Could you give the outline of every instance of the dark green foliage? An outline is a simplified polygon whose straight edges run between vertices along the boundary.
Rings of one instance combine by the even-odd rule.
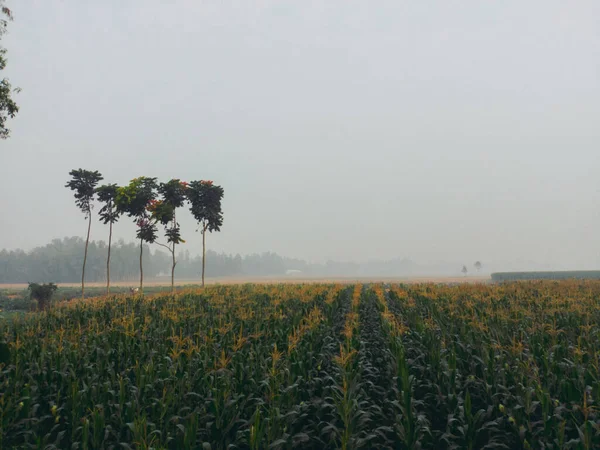
[[[107,185],[102,185],[96,189],[97,198],[103,205],[99,212],[100,219],[104,224],[115,223],[118,219],[121,213],[116,206],[116,200],[119,187],[115,184],[109,184]]]
[[[190,203],[190,210],[201,228],[203,243],[202,272],[202,284],[204,287],[206,259],[206,232],[220,231],[223,221],[222,208],[221,203],[224,193],[224,189],[220,186],[214,185],[212,181],[201,180],[190,182],[187,192],[188,199]]]
[[[158,187],[158,191],[161,196],[161,201],[155,201],[151,204],[150,209],[153,218],[165,226],[165,235],[170,246],[164,246],[170,251],[172,260],[171,271],[171,285],[173,292],[175,289],[174,280],[175,276],[176,258],[176,245],[184,242],[181,236],[180,227],[176,217],[176,210],[185,204],[188,184],[177,179],[173,179],[165,183],[161,183]]]
[[[157,229],[155,224],[148,209],[155,199],[157,185],[156,178],[142,177],[131,180],[129,185],[117,189],[116,201],[117,209],[120,213],[124,213],[133,218],[137,228],[136,234],[137,238],[144,242],[151,243],[155,242],[157,237]]]
[[[19,90],[17,89],[13,89],[7,78],[0,78],[0,139],[5,139],[9,137],[10,131],[6,125],[9,118],[14,118],[20,109],[12,98],[12,93]],[[4,5],[4,1],[0,0],[0,40],[7,28],[8,21],[12,19],[12,12]],[[6,68],[6,49],[0,46],[0,73]]]
[[[88,219],[92,209],[92,204],[96,191],[96,187],[99,181],[103,179],[102,175],[97,171],[92,171],[81,169],[74,169],[69,172],[71,178],[65,186],[74,191],[75,202],[77,207],[85,214],[85,218]]]
[[[404,373],[399,390],[409,385],[414,418],[427,427],[428,439],[419,441],[421,448],[450,449],[583,449],[600,448],[599,416],[592,403],[596,404],[598,397],[585,392],[600,390],[595,363],[573,349],[580,346],[581,354],[595,353],[596,343],[586,339],[598,333],[598,313],[594,311],[598,302],[598,285],[514,283],[506,286],[437,288],[431,287],[405,287],[408,295],[400,297],[393,291],[389,293],[388,306],[405,330],[401,336],[390,334],[390,341],[399,362],[398,373]],[[597,427],[584,435],[578,431],[592,422]],[[589,323],[587,331],[581,334],[578,328],[581,323]],[[400,419],[407,417],[408,403],[404,397],[405,407]],[[574,296],[572,300],[563,300],[566,292]],[[551,329],[560,329],[560,334],[553,334]]]
[[[140,253],[139,257],[140,277],[140,290],[143,290],[143,242],[154,243],[157,238],[157,230],[155,221],[151,217],[151,213],[149,209],[155,200],[157,185],[156,178],[144,177],[139,177],[134,179],[126,186],[118,188],[117,193],[116,202],[118,211],[126,214],[133,219],[137,226],[136,236],[140,241]]]
[[[96,192],[96,186],[103,178],[101,174],[97,171],[90,171],[82,169],[76,169],[70,171],[71,180],[67,182],[66,187],[70,188],[74,192],[75,202],[78,208],[83,212],[88,223],[81,278],[81,287],[82,297],[84,297],[85,279],[85,271],[87,259],[91,227],[91,211],[93,207],[92,203]]]
[[[106,270],[107,286],[106,293],[110,294],[110,266],[112,242],[113,226],[118,219],[121,213],[116,205],[116,200],[119,187],[115,184],[109,184],[98,187],[97,190],[97,195],[99,200],[103,205],[99,212],[100,219],[106,224],[109,224],[109,237],[108,242]]]
[[[182,182],[178,179],[172,179],[165,183],[161,183],[158,187],[158,191],[161,196],[162,201],[170,205],[174,208],[178,208],[183,206],[185,202],[188,183]]]
[[[150,205],[151,201],[155,199],[157,184],[156,178],[144,177],[139,177],[134,179],[126,186],[121,187],[117,189],[116,204],[119,212],[126,214],[136,222],[141,218],[148,217],[148,213],[147,209]]]
[[[215,231],[219,232],[223,222],[223,218],[221,202],[225,192],[221,186],[214,185],[212,181],[203,181],[192,181],[189,185],[187,195],[190,202],[190,210],[195,219],[201,226],[203,230],[211,232]]]
[[[0,435],[3,448],[37,448],[274,449],[527,450],[600,449],[600,379],[597,368],[600,289],[600,282],[547,282],[498,285],[435,286],[431,285],[349,287],[322,286],[212,286],[201,292],[144,299],[123,296],[65,306],[9,323],[0,322],[0,333],[12,352],[0,367],[2,393]]]
[[[167,242],[174,244],[179,244],[185,242],[181,237],[180,228],[180,227],[176,222],[173,227],[165,227],[165,235],[167,239]]]
[[[600,271],[539,271],[537,272],[499,272],[491,274],[492,281],[499,282],[507,281],[530,280],[555,280],[578,279],[600,279]]]
[[[0,364],[6,364],[10,362],[11,353],[8,344],[5,342],[1,342],[0,340]]]
[[[0,139],[5,139],[9,137],[10,131],[7,127],[6,124],[9,118],[14,118],[20,109],[11,97],[13,90],[10,83],[7,79],[2,79],[0,82]],[[5,65],[4,55],[6,50],[0,48],[0,71],[4,69]]]
[[[30,292],[30,296],[32,300],[36,300],[38,304],[38,309],[42,310],[46,309],[54,294],[58,287],[53,283],[47,283],[42,284],[34,283],[29,283],[28,288]]]
[[[185,449],[267,448],[268,444],[283,439],[296,411],[305,414],[304,402],[311,403],[298,388],[318,372],[317,364],[305,364],[322,341],[323,326],[307,332],[294,353],[295,365],[288,372],[283,364],[277,365],[275,374],[271,357],[275,345],[286,353],[287,332],[297,325],[311,309],[327,309],[322,294],[301,299],[284,293],[284,303],[275,307],[272,296],[280,289],[273,289],[270,295],[260,294],[260,288],[249,286],[232,290],[217,288],[211,295],[162,296],[150,302],[133,297],[109,299],[96,309],[83,302],[64,311],[56,310],[30,318],[38,324],[20,322],[10,331],[23,339],[29,329],[41,329],[42,333],[26,340],[13,364],[0,370],[0,382],[6,399],[0,433],[4,448],[26,448],[42,441],[42,448],[132,448]],[[238,316],[240,296],[253,298],[252,316],[243,319]],[[309,437],[306,433],[296,432],[288,438],[298,448],[308,448],[303,445]],[[223,305],[213,304],[212,295],[220,295],[227,300]],[[203,341],[208,335],[217,338],[218,346]],[[239,338],[245,339],[235,352],[230,351]],[[70,327],[66,327],[61,315],[69,314]],[[165,314],[172,308],[179,310],[177,316]],[[219,323],[229,323],[230,329],[221,329]],[[0,321],[0,335],[8,330]],[[45,342],[43,352],[34,342]],[[228,358],[221,359],[223,350]],[[125,334],[131,324],[131,333]]]
[[[167,227],[174,218],[175,211],[174,207],[170,204],[164,201],[159,201],[155,200],[149,205],[148,210],[151,214],[152,219],[156,222],[166,227]]]
[[[180,233],[180,227],[176,219],[176,210],[184,205],[186,198],[187,188],[188,184],[177,179],[173,179],[165,183],[161,183],[158,187],[158,191],[161,196],[161,200],[153,205],[153,215],[159,222],[165,226],[165,234],[169,243],[174,244],[178,244],[183,242]]]
[[[150,243],[154,243],[157,238],[157,228],[154,222],[146,218],[138,220],[137,224],[137,229],[136,234],[137,238],[144,242]]]

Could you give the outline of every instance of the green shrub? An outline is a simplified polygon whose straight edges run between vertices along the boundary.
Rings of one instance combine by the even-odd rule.
[[[58,287],[53,283],[42,284],[34,283],[29,283],[28,288],[30,292],[30,298],[37,301],[38,309],[41,310],[45,310],[51,300],[54,293]]]

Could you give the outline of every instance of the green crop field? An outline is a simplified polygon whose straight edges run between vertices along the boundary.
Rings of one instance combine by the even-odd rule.
[[[28,312],[37,309],[37,302],[31,299],[29,291],[25,285],[0,285],[0,319]],[[81,297],[81,286],[61,284],[53,297],[56,300],[69,300]],[[86,286],[85,294],[86,298],[102,296],[106,291],[105,285],[93,285],[91,286]],[[144,287],[144,292],[152,294],[162,292],[171,292],[170,286],[156,284]],[[130,286],[112,286],[111,293],[115,295],[130,293]],[[189,290],[191,285],[179,285],[178,289]]]
[[[600,281],[545,281],[485,285],[358,285],[308,284],[215,286],[173,295],[120,296],[60,302],[47,312],[23,315],[0,323],[0,449],[360,449],[600,449],[600,372]]]

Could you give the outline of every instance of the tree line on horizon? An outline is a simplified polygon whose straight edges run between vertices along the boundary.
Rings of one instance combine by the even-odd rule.
[[[65,237],[28,251],[20,249],[10,250],[0,250],[0,284],[39,282],[72,283],[80,282],[85,240],[80,237]],[[301,270],[305,273],[321,273],[320,269],[298,259],[283,257],[271,252],[244,255],[219,253],[207,249],[206,254],[206,277],[249,276],[273,276],[282,275],[291,269]],[[111,280],[119,282],[134,281],[139,277],[139,267],[137,261],[140,245],[120,239],[112,244],[111,253]],[[106,283],[106,269],[107,241],[89,241],[85,282]],[[171,256],[167,251],[144,244],[143,257],[144,270],[150,279],[165,279],[170,276]],[[186,281],[199,280],[201,276],[202,255],[191,255],[188,249],[177,253],[177,277]]]
[[[143,293],[144,267],[144,244],[157,244],[168,250],[171,261],[171,289],[175,291],[175,268],[177,264],[176,246],[185,242],[181,235],[181,229],[177,219],[177,210],[187,204],[191,213],[198,224],[203,237],[202,286],[205,281],[206,232],[220,231],[223,221],[221,201],[224,195],[224,189],[209,180],[193,181],[189,183],[178,179],[172,179],[166,182],[158,182],[157,178],[143,176],[132,179],[127,185],[107,184],[98,186],[103,177],[98,170],[73,169],[69,173],[70,179],[65,186],[73,191],[76,206],[80,209],[88,223],[81,272],[81,282],[82,298],[85,294],[86,271],[92,220],[92,213],[96,200],[102,205],[99,214],[100,221],[109,226],[106,263],[106,293],[110,294],[110,279],[112,239],[113,225],[123,216],[129,217],[136,225],[136,237],[139,242],[139,291]],[[159,241],[158,228],[160,224],[164,229],[165,244]]]
[[[456,264],[452,262],[440,265],[421,266],[407,258],[396,258],[388,260],[376,260],[361,262],[328,261],[321,263],[310,262],[297,258],[282,256],[273,252],[245,254],[229,254],[206,250],[206,277],[280,277],[286,275],[304,277],[369,277],[432,276],[457,275]],[[64,237],[27,251],[20,249],[0,250],[0,284],[42,282],[71,283],[80,282],[85,240],[80,237]],[[139,267],[137,261],[140,246],[136,243],[119,239],[113,243],[111,251],[111,280],[122,282],[135,281],[139,276]],[[144,244],[143,255],[144,272],[154,281],[168,279],[172,261],[170,253],[162,248]],[[90,240],[89,245],[85,282],[106,283],[106,266],[107,242]],[[177,278],[189,281],[201,280],[202,254],[191,254],[189,250],[184,249],[177,252]]]

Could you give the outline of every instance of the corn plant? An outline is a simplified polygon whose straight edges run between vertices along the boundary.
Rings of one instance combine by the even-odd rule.
[[[202,290],[144,296],[120,295],[54,303],[49,309],[0,323],[0,449],[40,448],[236,449],[357,449],[380,448],[409,449],[600,449],[600,375],[600,281],[547,281],[482,285],[352,285],[310,284],[210,286]]]

